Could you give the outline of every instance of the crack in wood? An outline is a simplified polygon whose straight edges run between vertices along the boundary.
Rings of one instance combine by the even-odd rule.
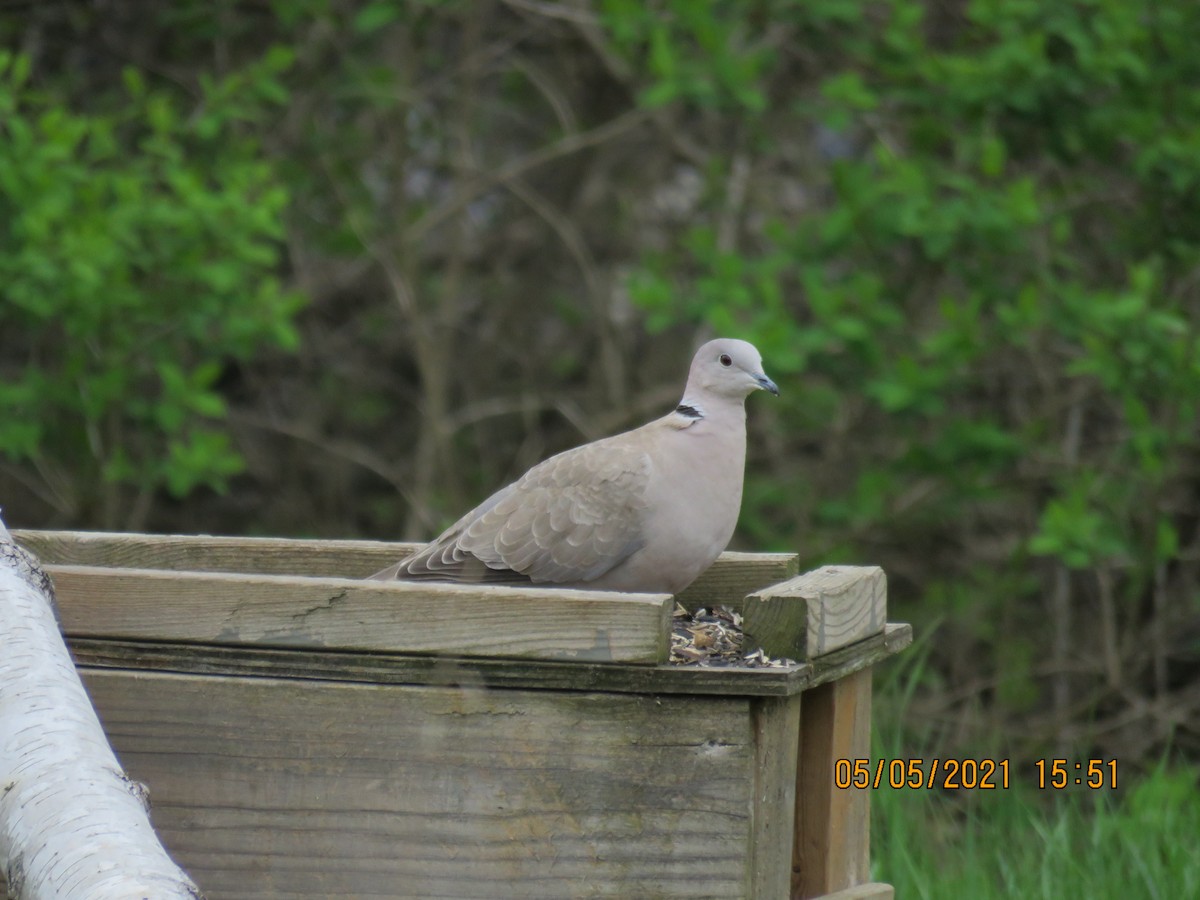
[[[337,605],[347,597],[348,592],[343,590],[324,601],[300,612],[296,613],[291,616],[292,621],[302,621],[317,613],[334,609]]]

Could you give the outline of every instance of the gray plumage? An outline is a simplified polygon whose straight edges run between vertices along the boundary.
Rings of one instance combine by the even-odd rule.
[[[705,343],[694,356],[682,401],[673,412],[636,429],[560,453],[544,461],[473,509],[423,549],[371,578],[534,583],[550,586],[658,593],[679,593],[709,566],[726,547],[736,525],[741,501],[746,442],[744,399],[755,390],[779,391],[763,371],[759,351],[743,340],[721,339]]]

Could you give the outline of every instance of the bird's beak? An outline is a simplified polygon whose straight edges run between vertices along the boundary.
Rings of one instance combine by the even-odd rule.
[[[774,395],[779,397],[779,390],[776,384],[768,377],[764,373],[760,373],[753,376],[760,388],[768,391]]]

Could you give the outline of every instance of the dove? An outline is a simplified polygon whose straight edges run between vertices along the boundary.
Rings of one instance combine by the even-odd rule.
[[[419,551],[370,578],[530,584],[581,589],[678,594],[708,568],[729,544],[740,512],[746,452],[745,398],[759,389],[779,395],[778,386],[764,373],[760,354],[750,342],[725,338],[703,344],[693,358],[682,399],[673,411],[638,428],[559,453],[536,465],[516,481],[496,492]]]

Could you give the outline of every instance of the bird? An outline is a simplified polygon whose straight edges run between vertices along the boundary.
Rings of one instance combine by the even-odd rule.
[[[472,509],[421,550],[368,578],[528,584],[551,587],[664,594],[679,594],[715,561],[731,540],[740,512],[746,454],[746,397],[760,389],[779,396],[778,386],[765,374],[760,353],[750,342],[723,337],[704,343],[694,355],[681,401],[672,412],[637,428],[570,449],[546,459]]]

